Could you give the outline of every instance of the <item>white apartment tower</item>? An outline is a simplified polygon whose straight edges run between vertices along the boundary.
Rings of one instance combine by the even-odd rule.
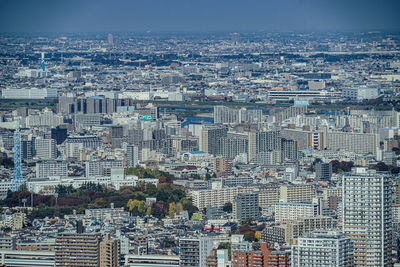
[[[342,233],[334,231],[317,231],[319,232],[309,233],[302,237],[299,237],[296,245],[292,246],[291,261],[291,266],[295,267],[299,266],[325,266],[348,267],[353,266],[353,245],[351,239]]]
[[[354,241],[354,262],[355,266],[391,266],[391,257],[392,207],[391,208],[393,194],[392,189],[392,181],[389,175],[372,171],[365,168],[354,168],[352,172],[343,175],[343,231]]]

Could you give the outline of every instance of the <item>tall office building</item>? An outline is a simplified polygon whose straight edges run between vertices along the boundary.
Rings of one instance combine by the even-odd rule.
[[[100,260],[99,261],[100,256],[99,252],[100,248],[99,236],[96,234],[88,234],[66,233],[59,233],[56,239],[55,250],[56,266],[63,266],[67,267],[74,266],[99,266]]]
[[[127,167],[134,167],[138,164],[139,160],[139,154],[138,147],[133,145],[128,145],[127,148]]]
[[[197,266],[201,267],[206,266],[207,258],[211,253],[212,248],[213,250],[213,239],[206,237],[193,238],[195,239],[188,238],[184,238],[179,240],[180,262],[179,266],[184,267],[189,267]]]
[[[236,219],[241,222],[248,220],[246,219],[251,219],[253,220],[258,218],[260,214],[259,208],[258,197],[258,193],[248,193],[244,194],[239,194],[236,198],[233,204],[233,213]]]
[[[306,234],[304,237],[299,237],[297,245],[292,246],[291,261],[291,266],[327,266],[346,267],[353,266],[353,244],[350,238],[339,232],[327,231],[318,231],[318,232]],[[378,264],[373,266],[379,266]]]
[[[393,197],[391,177],[383,173],[379,173],[363,168],[354,168],[352,172],[343,175],[342,185],[343,187],[343,231],[354,241],[354,264],[357,266],[390,266],[391,262],[392,240],[391,234],[392,230],[392,206]]]

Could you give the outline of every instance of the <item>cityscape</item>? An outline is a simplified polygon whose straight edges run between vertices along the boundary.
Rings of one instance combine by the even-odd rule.
[[[140,3],[125,1],[92,1],[52,3],[40,0],[32,3],[5,0],[0,7],[0,73],[0,266],[197,267],[400,266],[400,22],[395,12],[400,4],[390,0],[380,9],[378,1],[368,0],[355,21],[346,16],[355,10],[339,1],[328,8],[326,3],[294,1],[294,6],[271,1],[271,18],[281,15],[287,20],[281,23],[269,21],[257,12],[249,13],[250,2],[193,3],[193,7],[182,3]],[[37,21],[26,14],[39,8],[43,11],[43,21]],[[206,21],[198,19],[205,8],[214,8]],[[306,10],[313,3],[323,10],[313,17],[315,9]],[[336,11],[342,15],[343,21],[330,20]],[[144,26],[140,12],[149,21]],[[298,20],[297,12],[309,22]],[[267,4],[257,3],[261,11]],[[317,22],[325,13],[326,21]]]

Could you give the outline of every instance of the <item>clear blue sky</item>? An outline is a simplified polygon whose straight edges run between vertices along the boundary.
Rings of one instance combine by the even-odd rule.
[[[384,30],[400,30],[400,0],[198,0],[194,1],[190,0],[108,0],[0,0],[0,32],[78,32],[143,31],[199,31],[203,32],[212,31],[333,31]]]

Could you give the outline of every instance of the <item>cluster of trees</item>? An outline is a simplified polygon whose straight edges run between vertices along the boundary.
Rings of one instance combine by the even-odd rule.
[[[103,192],[105,191],[103,186],[102,185],[91,182],[87,182],[89,183],[84,183],[80,188],[76,189],[72,187],[72,185],[67,186],[61,185],[57,185],[55,188],[55,192],[60,195],[67,195],[74,194],[81,195],[82,192],[88,191],[99,192]]]
[[[350,161],[349,162],[345,161],[343,161],[333,160],[332,162],[331,160],[332,166],[332,172],[335,173],[350,172],[352,168],[353,166],[354,168],[354,162]]]
[[[135,187],[131,187],[121,188],[123,195],[129,199],[127,209],[132,212],[133,215],[139,215],[150,214],[158,218],[163,218],[167,216],[174,217],[175,214],[185,210],[191,215],[198,210],[186,196],[184,191],[168,183],[161,183],[156,187],[155,185],[147,183],[147,184],[140,183]],[[145,201],[147,197],[154,198],[158,200],[150,206],[146,206]]]
[[[391,165],[387,165],[383,162],[380,162],[375,165],[371,166],[371,169],[376,169],[374,170],[380,171],[389,172],[393,174],[399,174],[400,172],[400,167],[393,166]]]
[[[252,227],[251,223],[249,221],[245,223],[244,223],[239,227],[238,231],[239,233],[244,235],[244,240],[251,242],[260,240],[261,238],[261,232],[256,230],[259,230],[254,228],[256,227]]]
[[[82,187],[75,189],[71,186],[58,186],[55,188],[56,196],[52,195],[33,194],[33,205],[35,208],[30,216],[33,218],[40,218],[56,216],[63,216],[67,214],[71,214],[75,210],[79,213],[83,213],[85,209],[92,208],[101,208],[110,207],[111,202],[116,207],[123,207],[132,212],[133,215],[141,215],[150,214],[156,217],[161,218],[186,210],[191,215],[198,210],[186,196],[185,191],[167,182],[167,177],[163,178],[163,173],[159,172],[159,182],[158,186],[147,183],[140,183],[136,186],[126,186],[122,187],[118,190],[108,188],[99,184],[91,183],[84,184]],[[13,207],[22,205],[22,200],[26,198],[26,205],[31,207],[31,192],[27,191],[26,186],[21,186],[17,192],[13,192],[9,191],[6,198],[0,201],[0,207]],[[157,201],[148,207],[145,202],[147,197],[156,198]],[[157,175],[158,172],[145,169],[147,174],[151,173]]]

